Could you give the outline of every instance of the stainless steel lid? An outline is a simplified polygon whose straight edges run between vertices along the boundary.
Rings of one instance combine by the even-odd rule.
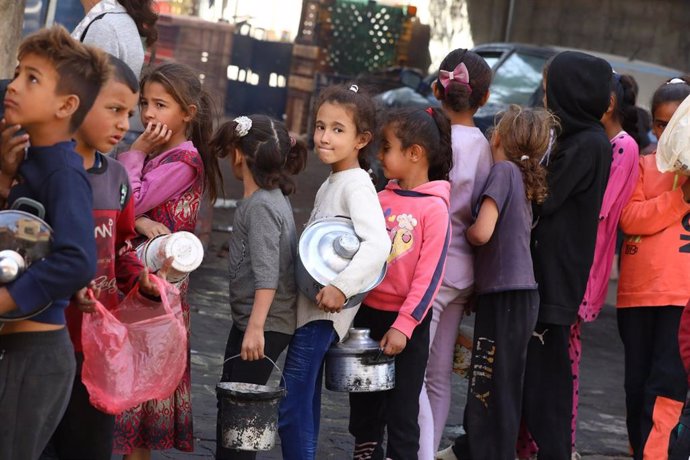
[[[334,217],[316,220],[304,230],[299,241],[298,253],[303,266],[314,280],[324,286],[328,285],[338,274],[346,268],[360,247],[360,241],[354,230],[351,220],[343,217]],[[381,274],[364,292],[368,292],[380,283],[385,273],[385,266]]]
[[[10,250],[15,252],[21,256],[27,267],[33,263],[43,258],[49,254],[51,249],[52,229],[44,220],[30,213],[18,210],[6,210],[0,212],[0,250]]]

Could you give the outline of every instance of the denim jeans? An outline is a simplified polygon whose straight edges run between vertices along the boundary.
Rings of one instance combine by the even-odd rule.
[[[287,393],[281,402],[279,409],[279,433],[281,440],[282,453],[285,460],[315,460],[319,432],[322,380],[324,356],[337,337],[332,321],[320,320],[308,323],[296,330],[288,348],[284,368],[284,376]]]

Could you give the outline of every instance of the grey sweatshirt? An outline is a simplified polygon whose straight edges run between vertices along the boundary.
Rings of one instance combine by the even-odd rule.
[[[229,286],[230,300],[233,323],[241,330],[245,331],[252,309],[256,289],[277,289],[264,326],[264,330],[290,334],[294,332],[296,320],[295,306],[296,300],[295,266],[297,242],[295,225],[291,205],[280,189],[270,190],[259,189],[249,197],[240,201],[234,217],[233,230],[229,246],[229,263],[230,273]]]

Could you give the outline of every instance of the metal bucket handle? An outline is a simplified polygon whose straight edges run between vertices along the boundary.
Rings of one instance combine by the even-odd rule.
[[[265,359],[269,360],[274,367],[274,368],[278,370],[280,374],[280,380],[283,384],[286,392],[288,391],[287,386],[287,384],[282,370],[271,358],[266,355],[264,355],[264,359]],[[230,357],[224,360],[222,364],[224,364],[229,361],[233,359],[237,358],[241,356],[241,354],[237,354],[235,355]]]

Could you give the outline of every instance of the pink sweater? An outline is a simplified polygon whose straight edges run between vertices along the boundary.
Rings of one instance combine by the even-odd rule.
[[[397,311],[398,315],[392,326],[410,338],[415,328],[424,318],[432,304],[443,279],[447,251],[450,240],[449,215],[449,206],[450,184],[446,181],[432,181],[410,190],[402,190],[395,181],[391,181],[379,195],[379,199],[386,221],[386,227],[392,241],[392,249],[387,261],[388,265],[385,277],[381,284],[369,293],[363,303],[372,308],[387,311]]]
[[[613,158],[608,182],[606,187],[599,218],[594,257],[584,297],[579,310],[579,315],[585,322],[593,321],[598,315],[605,302],[615,246],[618,225],[623,208],[628,202],[638,181],[639,171],[638,165],[639,157],[639,149],[635,140],[623,131],[611,139]]]
[[[197,173],[193,167],[185,163],[177,161],[164,163],[165,159],[174,153],[182,150],[198,152],[191,141],[185,141],[179,145],[152,158],[147,160],[147,156],[144,152],[133,150],[119,154],[118,159],[126,168],[131,184],[135,207],[135,215],[139,216],[154,208],[162,203],[179,196],[197,180]]]

